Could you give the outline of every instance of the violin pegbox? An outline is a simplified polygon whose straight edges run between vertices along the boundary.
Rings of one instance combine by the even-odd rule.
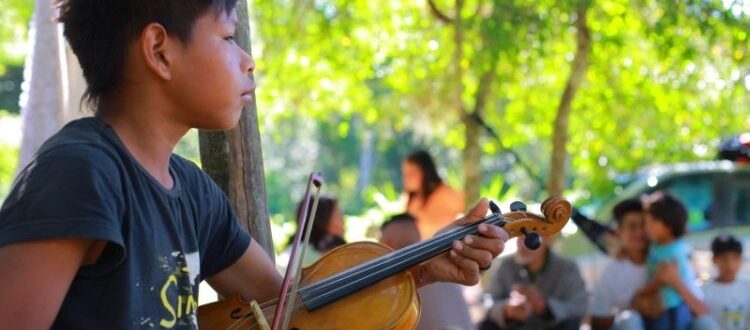
[[[515,237],[524,236],[524,245],[528,248],[534,250],[540,247],[542,243],[542,236],[550,236],[560,231],[569,220],[572,209],[570,203],[561,197],[550,197],[542,203],[541,209],[544,216],[540,216],[527,211],[526,205],[518,200],[510,204],[511,211],[506,213],[501,213],[499,208],[494,202],[490,202],[490,208],[493,214],[501,214],[505,223],[502,227],[509,233],[510,237]]]

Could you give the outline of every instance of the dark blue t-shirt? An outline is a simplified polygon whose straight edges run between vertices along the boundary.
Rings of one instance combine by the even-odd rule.
[[[228,198],[196,165],[174,154],[170,160],[170,172],[174,180],[174,188],[166,189],[144,170],[129,153],[111,128],[99,119],[88,118],[71,122],[41,147],[32,163],[20,173],[10,194],[0,210],[0,247],[24,241],[58,238],[90,238],[109,242],[95,265],[80,268],[66,296],[52,329],[197,328],[196,315],[199,281],[219,272],[237,260],[249,245],[251,236],[236,223]]]

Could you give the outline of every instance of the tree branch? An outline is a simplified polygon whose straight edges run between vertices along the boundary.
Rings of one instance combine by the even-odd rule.
[[[523,160],[519,154],[512,149],[505,147],[501,138],[497,132],[493,128],[488,125],[480,115],[474,113],[470,116],[481,126],[482,126],[487,133],[496,140],[501,151],[509,153],[513,157],[515,161],[527,174],[533,180],[534,180],[539,187],[545,187],[545,182],[539,174],[535,173],[531,167],[525,162]]]
[[[427,0],[427,3],[429,7],[432,14],[440,21],[447,24],[451,24],[453,23],[453,19],[449,17],[445,14],[438,8],[437,7],[434,1],[435,0]]]

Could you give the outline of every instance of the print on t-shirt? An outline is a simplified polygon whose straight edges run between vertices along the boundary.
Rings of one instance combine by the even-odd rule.
[[[198,307],[196,290],[198,283],[195,283],[199,277],[200,263],[199,253],[197,251],[185,254],[180,251],[175,251],[169,256],[164,256],[159,258],[161,262],[161,267],[168,271],[168,275],[161,287],[160,294],[160,298],[162,309],[162,315],[168,315],[159,321],[159,325],[165,328],[172,328],[176,325],[182,327],[186,326],[197,327],[197,321],[195,313]],[[169,258],[177,261],[175,262],[169,262]]]

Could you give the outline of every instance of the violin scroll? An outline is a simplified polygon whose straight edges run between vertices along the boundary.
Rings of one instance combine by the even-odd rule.
[[[524,245],[528,248],[534,250],[540,247],[542,243],[542,236],[549,236],[559,232],[566,223],[570,217],[572,210],[570,203],[561,197],[551,197],[543,202],[541,208],[544,217],[528,212],[525,204],[518,201],[514,202],[510,205],[511,211],[502,215],[505,220],[504,229],[508,232],[511,237],[515,237],[524,236]],[[499,213],[499,207],[492,207],[493,203],[491,205],[492,213]]]

